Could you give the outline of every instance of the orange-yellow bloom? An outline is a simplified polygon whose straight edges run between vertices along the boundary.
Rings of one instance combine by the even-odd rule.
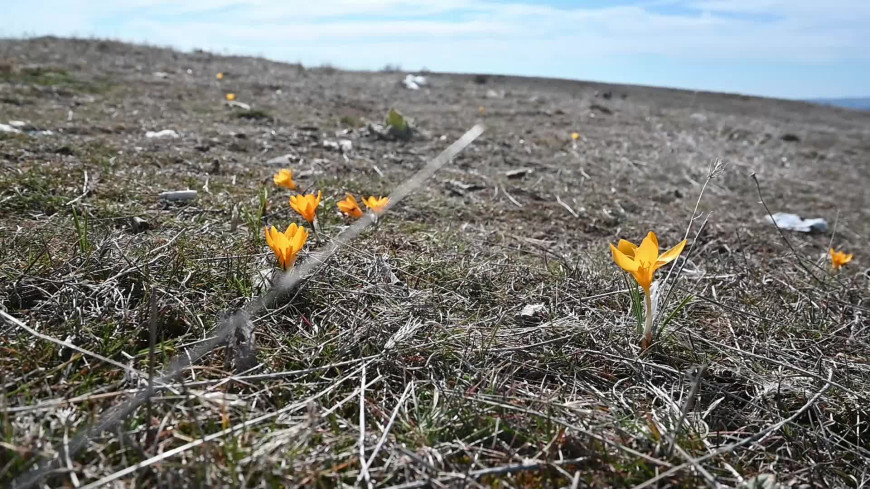
[[[281,169],[278,173],[274,175],[273,180],[275,185],[293,190],[297,188],[296,184],[293,180],[293,173],[291,169]]]
[[[308,232],[306,228],[292,223],[283,234],[273,226],[265,229],[265,235],[267,243],[276,255],[280,267],[285,270],[293,266],[296,260],[298,252],[302,249],[308,238]]]
[[[367,207],[377,214],[380,214],[389,203],[389,197],[379,197],[371,196],[367,198],[363,198],[363,201]]]
[[[572,140],[576,141],[579,139],[580,135],[578,132],[572,132],[571,135]]]
[[[233,93],[227,93],[225,96],[226,100],[229,101],[233,101],[236,99],[236,95]]]
[[[847,254],[841,251],[836,251],[831,247],[830,253],[832,264],[833,269],[838,269],[842,266],[850,262],[853,258],[853,254]]]
[[[674,260],[680,255],[687,241],[684,240],[659,256],[659,246],[655,232],[649,232],[639,247],[625,240],[620,240],[617,247],[610,245],[613,258],[617,265],[626,271],[632,274],[638,283],[649,296],[654,274],[657,269]]]
[[[295,195],[290,197],[290,206],[303,217],[307,221],[313,225],[316,215],[317,209],[321,200],[321,192],[318,191],[317,195],[312,194],[300,195]]]
[[[362,217],[363,213],[359,206],[357,201],[352,194],[348,193],[345,199],[337,203],[339,210],[343,213],[349,216],[356,218]]]
[[[222,72],[220,72],[216,74],[216,79],[221,80],[224,78],[224,73]]]

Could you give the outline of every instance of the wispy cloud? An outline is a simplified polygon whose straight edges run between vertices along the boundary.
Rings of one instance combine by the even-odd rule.
[[[450,0],[435,2],[392,0],[283,1],[279,0],[135,0],[128,2],[93,1],[81,3],[69,17],[58,13],[70,9],[66,1],[17,3],[11,10],[12,23],[0,28],[0,34],[45,33],[107,36],[176,46],[255,54],[308,63],[330,62],[353,68],[375,68],[389,63],[443,70],[472,70],[574,77],[586,76],[635,59],[638,66],[680,64],[691,73],[692,67],[716,63],[744,71],[731,75],[744,81],[732,83],[732,90],[766,93],[767,87],[751,88],[756,68],[784,66],[780,78],[787,82],[787,74],[838,64],[857,64],[856,76],[866,82],[870,68],[870,2],[839,0],[823,2],[800,0],[663,0],[581,3],[514,2]],[[661,83],[662,76],[638,68],[633,79],[614,79],[622,82]],[[692,86],[705,75],[697,72],[695,79],[663,81],[669,85]],[[796,86],[779,90],[786,96],[801,90],[824,92]],[[700,88],[730,89],[726,79],[720,85]]]

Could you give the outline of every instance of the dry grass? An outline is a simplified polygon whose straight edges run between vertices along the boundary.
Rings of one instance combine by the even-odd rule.
[[[107,478],[120,487],[340,487],[528,487],[737,486],[769,473],[784,487],[862,487],[870,476],[868,279],[860,246],[868,236],[863,189],[866,184],[870,116],[802,104],[617,86],[608,101],[594,95],[603,86],[552,81],[431,75],[431,92],[405,92],[395,73],[353,73],[93,41],[0,41],[0,59],[14,59],[13,71],[0,73],[0,103],[7,114],[55,134],[0,134],[0,379],[2,394],[0,482],[21,487],[43,466],[47,486],[85,486]],[[271,187],[270,157],[291,152],[300,185],[324,190],[323,241],[338,235],[342,221],[332,210],[345,193],[387,194],[471,125],[485,104],[488,132],[418,192],[286,292],[269,296],[264,309],[250,307],[264,291],[257,274],[273,265],[261,233],[263,223],[285,225],[294,219],[283,191]],[[641,353],[624,277],[611,261],[605,244],[656,230],[665,246],[681,239],[691,219],[690,249],[677,263],[662,318],[684,302],[650,351]],[[832,236],[781,235],[760,221],[759,190],[770,209],[838,217],[835,243],[856,252],[856,262],[832,276],[823,257]],[[197,349],[214,341],[211,331],[229,317],[251,320],[256,359],[249,365],[224,341],[198,359]],[[414,119],[421,132],[409,142],[383,140],[365,129],[394,105]],[[156,193],[190,186],[201,195],[190,205],[161,205]],[[228,88],[267,117],[243,118],[220,101]],[[728,162],[696,206],[711,160]],[[144,131],[170,127],[182,135],[177,141],[145,140]],[[188,356],[197,361],[166,383],[153,380]],[[347,155],[321,144],[341,137],[354,141]],[[544,304],[533,318],[518,314],[529,304]],[[520,166],[534,170],[518,179],[504,174]],[[261,187],[270,188],[269,208],[262,214]],[[313,265],[321,244],[299,260]],[[485,98],[490,86],[507,93],[503,98]],[[131,223],[133,216],[148,221],[148,230]],[[582,133],[576,148],[569,141],[572,130]],[[800,135],[799,142],[779,139],[785,133]]]

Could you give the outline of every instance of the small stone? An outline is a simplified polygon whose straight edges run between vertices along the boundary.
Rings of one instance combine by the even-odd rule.
[[[151,228],[150,223],[144,219],[135,216],[128,219],[128,226],[131,232],[135,233],[139,233],[147,230]]]
[[[281,166],[285,166],[295,162],[299,160],[298,156],[291,154],[286,154],[284,155],[278,156],[270,159],[266,161],[266,165]]]
[[[541,322],[546,314],[546,306],[542,303],[537,304],[529,304],[525,305],[517,316],[522,322],[534,324],[535,323]]]

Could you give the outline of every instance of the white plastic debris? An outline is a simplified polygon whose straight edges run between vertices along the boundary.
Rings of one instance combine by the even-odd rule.
[[[249,110],[251,109],[250,105],[242,102],[239,102],[234,100],[232,101],[227,101],[226,104],[231,107],[234,107],[239,108],[243,110]]]
[[[421,87],[427,85],[427,80],[425,76],[419,75],[407,74],[403,82],[404,86],[408,89],[413,90],[417,90]]]
[[[168,191],[160,193],[157,197],[161,200],[174,201],[189,201],[195,199],[197,195],[197,190],[181,190],[179,191]]]
[[[170,75],[168,73],[160,71],[156,71],[158,72],[153,72],[153,76],[157,78],[164,79],[168,79]]]
[[[157,132],[151,131],[146,131],[146,138],[178,138],[179,136],[177,132],[173,130],[169,129],[165,129]]]
[[[775,223],[779,228],[794,231],[808,233],[814,232],[817,233],[823,233],[827,231],[828,225],[825,219],[821,218],[816,218],[804,219],[795,214],[787,213],[776,213],[771,216],[766,216],[766,222]]]
[[[21,131],[15,127],[14,127],[10,125],[0,123],[0,133],[20,133]]]
[[[28,125],[26,122],[17,120],[10,120],[8,122],[10,126],[21,129]]]
[[[347,153],[351,151],[353,147],[352,142],[351,140],[347,139],[340,139],[338,142],[339,147],[342,152],[343,153]]]

